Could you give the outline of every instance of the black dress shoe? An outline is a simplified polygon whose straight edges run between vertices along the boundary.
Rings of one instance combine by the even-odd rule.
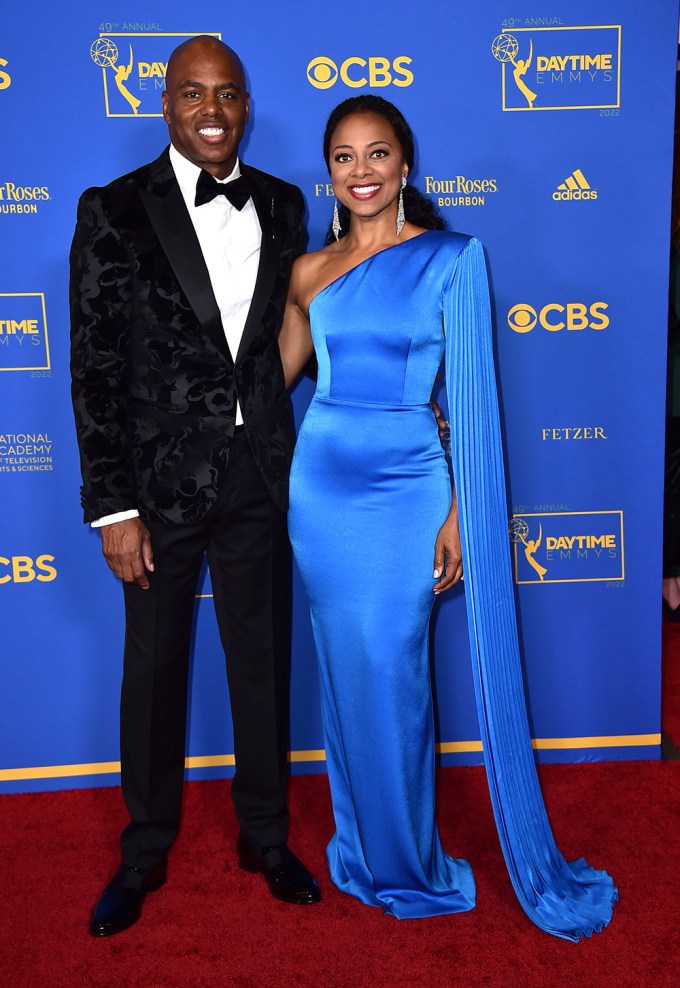
[[[165,884],[167,877],[167,859],[163,858],[157,865],[145,871],[122,864],[116,874],[106,888],[95,909],[89,930],[92,936],[101,937],[114,935],[132,926],[140,917],[143,903],[147,893],[155,891]]]
[[[263,874],[273,896],[285,902],[296,904],[312,904],[320,901],[321,893],[318,883],[301,862],[285,844],[261,848],[261,857],[256,855],[240,835],[237,846],[239,868],[248,872]]]

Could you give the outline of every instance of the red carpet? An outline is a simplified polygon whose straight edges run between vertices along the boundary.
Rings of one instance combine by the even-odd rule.
[[[4,988],[80,988],[86,986],[133,988],[289,988],[386,988],[390,986],[455,986],[459,988],[558,988],[584,985],[588,988],[676,988],[680,961],[680,840],[680,761],[544,766],[541,779],[557,840],[569,860],[584,854],[594,866],[610,869],[620,887],[620,900],[608,930],[577,945],[552,938],[533,926],[516,903],[498,847],[482,768],[447,769],[440,774],[440,825],[446,849],[472,860],[478,884],[478,908],[467,915],[400,922],[337,892],[326,877],[324,847],[333,827],[325,776],[296,777],[291,783],[292,846],[320,877],[325,900],[316,907],[291,907],[272,899],[261,877],[239,872],[234,861],[235,826],[226,782],[188,784],[183,832],[172,854],[169,885],[148,898],[141,922],[127,932],[108,940],[93,940],[86,932],[91,906],[117,863],[117,834],[125,818],[118,790],[108,789],[0,797],[0,847],[2,851],[0,935],[1,979]]]
[[[662,696],[662,726],[664,731],[670,738],[676,747],[680,749],[680,622],[673,622],[665,620],[663,624]]]

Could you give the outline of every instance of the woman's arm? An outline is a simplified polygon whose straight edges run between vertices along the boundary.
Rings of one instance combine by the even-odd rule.
[[[305,268],[305,256],[301,256],[293,265],[281,332],[279,336],[279,347],[284,371],[286,387],[291,386],[313,355],[313,347],[309,319],[300,305],[301,269]]]
[[[435,595],[447,590],[461,580],[463,575],[461,545],[459,532],[457,499],[454,490],[450,510],[446,520],[440,529],[435,542],[434,571],[433,577],[439,581],[432,587]]]

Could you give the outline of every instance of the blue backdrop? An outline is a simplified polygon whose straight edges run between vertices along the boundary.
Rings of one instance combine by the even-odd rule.
[[[308,202],[310,246],[320,246],[333,202],[319,146],[328,111],[346,96],[369,90],[397,102],[418,135],[415,183],[439,205],[452,228],[480,236],[487,248],[492,280],[509,484],[509,516],[531,723],[539,759],[658,758],[660,737],[660,607],[662,475],[670,198],[678,0],[658,0],[652,7],[629,0],[555,0],[550,17],[534,18],[536,4],[434,0],[416,8],[405,0],[366,0],[358,18],[333,6],[302,0],[221,6],[207,1],[122,4],[71,0],[68,9],[12,0],[5,4],[0,42],[0,219],[2,262],[0,268],[0,615],[3,639],[0,693],[0,792],[116,783],[118,695],[122,647],[122,594],[100,555],[99,536],[82,525],[68,374],[67,257],[79,194],[155,157],[168,140],[159,105],[165,67],[171,49],[191,34],[213,32],[235,47],[245,62],[254,111],[242,150],[246,161],[299,184]],[[233,763],[227,688],[206,575],[197,601],[188,749],[191,778],[230,774]],[[481,761],[461,588],[439,603],[433,628],[439,736],[444,763]],[[304,594],[295,582],[291,758],[294,770],[324,770],[314,657]],[[298,422],[311,395],[308,382],[293,395]]]

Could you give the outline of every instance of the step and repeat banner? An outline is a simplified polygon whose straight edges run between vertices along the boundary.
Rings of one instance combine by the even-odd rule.
[[[508,518],[532,732],[541,761],[657,758],[660,744],[660,602],[664,404],[673,123],[678,29],[678,0],[562,0],[546,3],[457,0],[366,2],[354,12],[313,0],[164,3],[73,0],[65,7],[8,0],[0,18],[0,485],[0,609],[2,633],[0,695],[0,792],[115,784],[118,777],[118,699],[123,638],[122,593],[100,554],[100,536],[81,523],[79,470],[69,394],[67,260],[79,194],[155,158],[168,141],[160,109],[166,63],[173,47],[194,34],[213,33],[242,55],[252,98],[251,119],[242,149],[243,160],[300,185],[308,204],[310,248],[321,246],[334,203],[320,148],[330,109],[346,97],[370,91],[396,102],[414,128],[419,155],[411,178],[442,212],[451,228],[476,235],[486,246],[490,268],[508,476]],[[232,738],[224,666],[206,572],[197,591],[188,746],[188,777],[226,776],[233,771]],[[481,762],[462,586],[438,604],[432,633],[440,752],[444,765]],[[294,772],[325,769],[315,660],[304,593],[295,578],[291,758]],[[298,423],[313,390],[307,380],[293,394]]]

